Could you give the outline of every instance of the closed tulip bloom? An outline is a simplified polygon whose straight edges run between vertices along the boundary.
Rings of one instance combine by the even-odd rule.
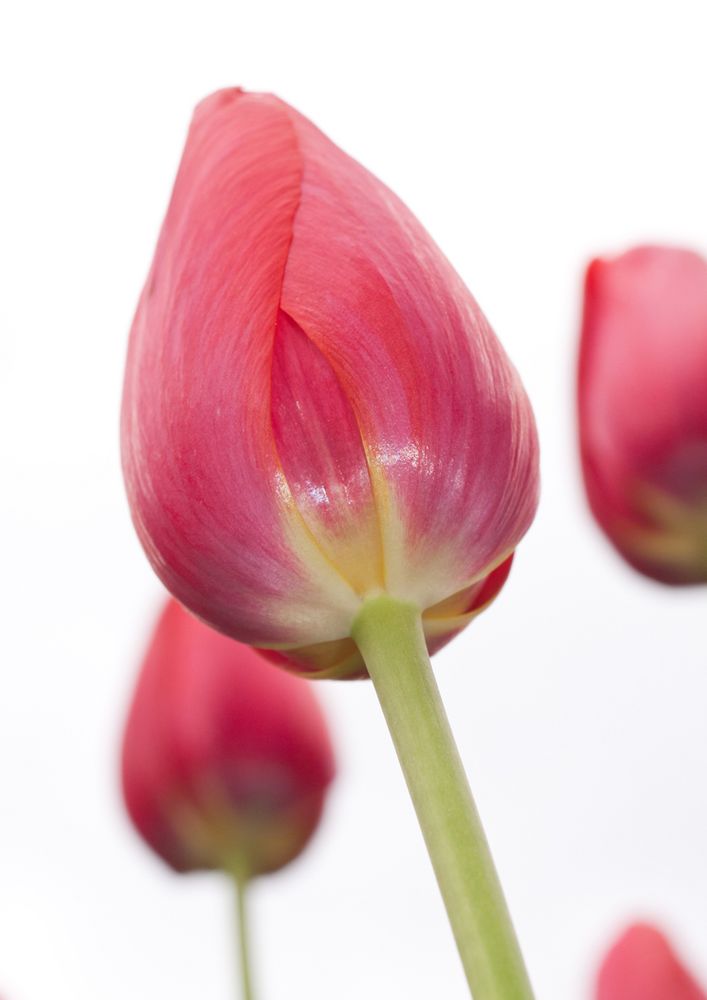
[[[123,739],[122,774],[125,802],[137,830],[158,855],[177,871],[219,868],[245,878],[278,869],[299,854],[317,826],[334,769],[332,750],[323,715],[308,683],[267,663],[258,653],[219,634],[191,616],[177,602],[170,600],[158,621],[140,672]]]
[[[693,252],[673,248],[640,247],[616,258],[595,260],[587,271],[579,372],[579,424],[584,477],[591,508],[604,531],[629,563],[648,576],[670,584],[707,583],[707,262]]]
[[[350,637],[352,624],[367,598],[385,593],[420,607],[429,648],[437,649],[493,599],[507,575],[513,550],[530,524],[537,503],[537,444],[532,414],[522,385],[474,299],[420,224],[387,188],[284,102],[272,96],[229,89],[210,96],[196,110],[152,266],[134,320],[126,372],[122,427],[123,460],[129,498],[138,533],[155,569],[169,589],[202,619],[242,641],[270,649],[297,669],[324,676],[360,676],[366,669]]]
[[[663,934],[652,926],[644,924],[636,924],[628,929],[614,945],[603,962],[598,978],[596,994],[597,1000],[707,1000],[707,996],[687,971]]]

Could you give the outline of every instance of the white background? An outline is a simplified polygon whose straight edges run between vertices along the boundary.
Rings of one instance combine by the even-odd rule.
[[[394,188],[420,217],[471,287],[522,374],[536,410],[543,449],[543,498],[540,512],[498,603],[436,660],[438,678],[480,806],[540,999],[587,998],[596,957],[626,918],[644,913],[666,923],[697,970],[707,977],[707,671],[705,590],[672,592],[631,575],[602,540],[585,510],[576,463],[573,387],[581,274],[587,257],[649,238],[707,248],[707,130],[705,126],[707,9],[702,1],[486,2],[291,1],[99,2],[8,3],[0,27],[1,120],[0,197],[0,547],[0,992],[9,1000],[226,1000],[234,995],[229,890],[218,876],[173,877],[136,839],[123,814],[116,781],[116,748],[137,661],[161,593],[131,529],[118,468],[117,423],[126,336],[175,173],[192,105],[224,84],[271,90],[291,102]],[[320,684],[336,732],[341,775],[317,841],[292,869],[257,886],[253,901],[260,1000],[466,997],[465,984],[400,774],[370,684]]]

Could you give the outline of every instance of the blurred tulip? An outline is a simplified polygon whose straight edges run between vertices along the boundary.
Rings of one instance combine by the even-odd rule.
[[[636,924],[628,929],[613,946],[604,961],[598,977],[596,994],[597,1000],[707,1000],[706,996],[684,967],[661,932],[650,925]]]
[[[159,620],[143,664],[125,730],[122,754],[122,778],[126,805],[137,830],[158,855],[178,871],[221,868],[241,879],[278,869],[299,854],[317,826],[334,768],[332,750],[323,715],[307,683],[270,665],[253,650],[216,633],[170,599]]]
[[[273,96],[232,89],[212,94],[196,110],[154,259],[132,328],[121,422],[124,471],[135,526],[154,568],[169,589],[201,618],[241,641],[278,651],[272,654],[313,675],[361,676],[366,670],[350,635],[353,621],[367,599],[384,593],[420,608],[429,649],[438,649],[496,596],[508,573],[512,552],[531,522],[538,498],[537,443],[532,413],[522,386],[477,304],[424,229],[392,193],[292,108]]]
[[[670,584],[707,583],[707,262],[692,252],[672,248],[640,247],[616,258],[595,260],[587,271],[579,372],[579,425],[584,478],[592,511],[602,528],[629,563],[648,576]]]

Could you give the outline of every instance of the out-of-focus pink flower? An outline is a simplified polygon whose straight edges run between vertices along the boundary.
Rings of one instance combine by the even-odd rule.
[[[128,357],[122,420],[123,460],[129,500],[138,533],[157,573],[181,602],[219,629],[315,675],[350,676],[366,672],[350,636],[351,625],[366,598],[385,593],[419,605],[431,650],[443,644],[495,597],[508,572],[512,552],[531,522],[537,502],[537,442],[531,410],[519,380],[474,299],[423,228],[391,191],[334,145],[306,119],[276,97],[233,89],[212,94],[196,110],[153,264],[135,316]]]
[[[587,271],[579,372],[579,423],[584,477],[590,503],[598,522],[624,557],[641,572],[669,584],[707,583],[707,261],[686,250],[643,246],[616,258],[595,260]]]
[[[191,616],[177,602],[170,600],[160,617],[144,661],[125,730],[122,754],[122,776],[125,801],[133,822],[144,839],[170,865],[179,871],[220,868],[248,877],[279,868],[295,857],[303,848],[319,822],[326,792],[334,773],[333,755],[324,717],[308,683],[267,663],[258,653],[219,634]]]
[[[613,946],[605,959],[598,976],[596,1000],[707,1000],[707,996],[690,975],[672,949],[664,935],[658,929],[646,924],[636,924],[628,929]]]

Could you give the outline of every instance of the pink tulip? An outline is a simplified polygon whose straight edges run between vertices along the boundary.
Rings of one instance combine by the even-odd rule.
[[[123,786],[126,805],[137,830],[158,855],[178,871],[221,868],[244,878],[280,868],[300,853],[317,826],[334,769],[332,750],[323,715],[307,682],[269,665],[258,653],[211,630],[171,599],[160,617],[144,661],[125,730],[122,757]]]
[[[649,925],[637,924],[628,929],[612,948],[605,959],[599,974],[596,994],[597,1000],[707,1000],[706,995],[689,974],[673,951],[669,943],[662,933]]]
[[[707,583],[707,263],[694,253],[677,249],[643,246],[616,258],[594,260],[587,272],[579,373],[579,423],[585,484],[594,515],[615,546],[637,570],[669,584]]]
[[[537,444],[532,412],[520,382],[476,303],[424,229],[393,194],[292,108],[275,97],[231,89],[212,94],[196,111],[150,273],[135,316],[128,357],[122,421],[123,460],[129,500],[139,536],[158,575],[185,605],[220,630],[314,675],[365,675],[365,667],[350,636],[352,623],[366,599],[384,593],[422,608],[429,649],[438,649],[495,597],[507,576],[513,551],[531,522],[537,502]]]

